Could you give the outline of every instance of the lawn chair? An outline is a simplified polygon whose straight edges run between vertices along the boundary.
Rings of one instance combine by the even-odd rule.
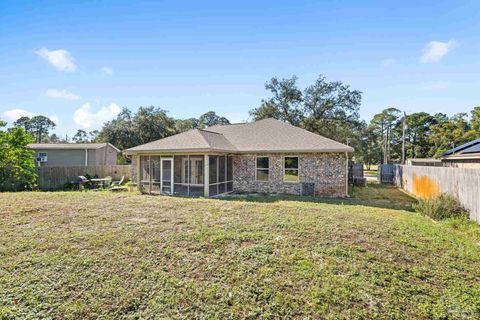
[[[122,186],[123,181],[124,183],[125,177],[126,176],[121,176],[123,177],[119,180],[121,181],[114,181],[112,182],[110,190],[113,191],[128,191],[128,187],[126,186]]]
[[[124,181],[125,177],[126,176],[122,176],[120,180],[121,181],[112,181],[111,183],[111,187],[120,186],[121,186]]]

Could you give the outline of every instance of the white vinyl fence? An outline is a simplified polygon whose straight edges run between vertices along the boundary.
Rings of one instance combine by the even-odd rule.
[[[422,166],[394,165],[394,183],[408,192],[420,197],[427,198],[437,196],[442,193],[448,193],[457,197],[462,204],[470,213],[470,219],[474,220],[480,223],[480,169],[464,168],[438,167]]]

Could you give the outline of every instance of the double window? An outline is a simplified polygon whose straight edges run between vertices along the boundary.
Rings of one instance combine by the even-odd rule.
[[[269,179],[270,165],[270,158],[268,157],[257,157],[256,160],[256,180],[259,181],[268,181]]]
[[[297,157],[284,157],[284,181],[287,182],[298,182],[299,180],[299,158]]]

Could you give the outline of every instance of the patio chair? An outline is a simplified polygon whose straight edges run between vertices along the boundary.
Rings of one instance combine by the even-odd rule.
[[[108,176],[104,178],[103,187],[103,188],[107,188],[111,186],[112,184],[112,177],[110,176]]]
[[[110,190],[113,191],[127,191],[130,189],[126,186],[122,186],[123,181],[124,183],[125,178],[123,175],[121,179],[119,180],[121,181],[114,181],[112,182]]]
[[[126,176],[122,176],[120,180],[118,181],[112,181],[111,183],[111,187],[120,186],[123,184],[125,177]]]

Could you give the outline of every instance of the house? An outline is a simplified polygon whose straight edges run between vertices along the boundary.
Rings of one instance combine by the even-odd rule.
[[[442,167],[443,165],[442,161],[440,159],[432,158],[408,158],[406,161],[406,165],[417,166],[431,166]]]
[[[110,143],[34,143],[28,145],[28,148],[35,150],[36,166],[83,166],[106,165],[116,165],[117,161],[117,155],[121,151]]]
[[[480,138],[479,138],[449,150],[442,154],[441,159],[444,166],[452,167],[467,168],[480,168]]]
[[[334,197],[344,197],[348,195],[348,153],[353,152],[353,148],[305,130],[274,119],[264,119],[257,122],[215,126],[204,129],[195,129],[126,150],[124,154],[131,156],[134,169],[133,177],[142,191],[150,193],[201,196],[216,196],[234,191],[244,193],[275,193],[301,195],[310,195]]]

